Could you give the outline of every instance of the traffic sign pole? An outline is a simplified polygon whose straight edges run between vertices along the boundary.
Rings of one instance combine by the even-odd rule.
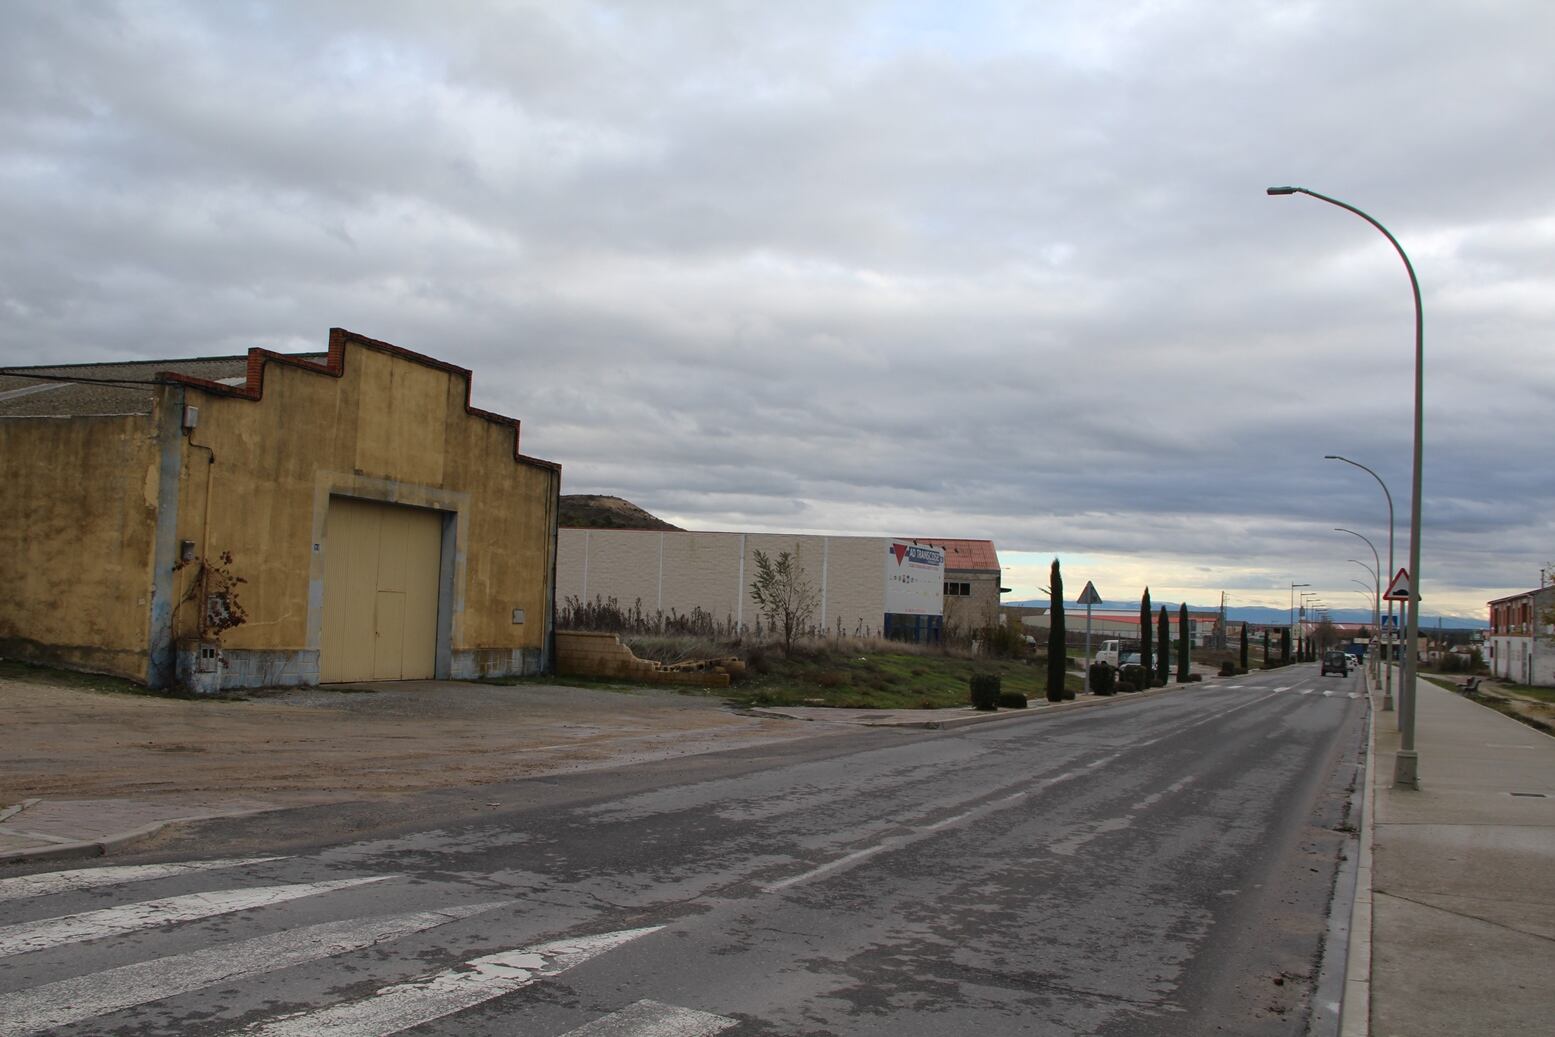
[[[1083,677],[1083,690],[1086,694],[1091,692],[1090,682],[1091,660],[1092,607],[1102,600],[1093,583],[1088,581],[1078,600],[1082,604],[1086,605],[1087,615],[1086,634],[1085,667]]]

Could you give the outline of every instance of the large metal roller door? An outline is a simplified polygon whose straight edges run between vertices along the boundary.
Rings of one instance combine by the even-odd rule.
[[[332,496],[325,525],[324,619],[321,650],[321,679],[324,683],[431,678],[435,672],[442,515],[433,511]]]

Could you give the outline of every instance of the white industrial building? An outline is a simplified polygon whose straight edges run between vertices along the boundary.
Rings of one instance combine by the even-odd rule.
[[[758,551],[775,560],[783,552],[789,552],[819,597],[810,625],[815,631],[844,636],[885,636],[918,641],[939,640],[942,627],[946,555],[942,549],[899,538],[756,533],[561,528],[558,533],[557,602],[563,612],[593,603],[612,602],[625,613],[650,619],[684,618],[694,614],[721,631],[747,633],[764,624],[750,592]]]

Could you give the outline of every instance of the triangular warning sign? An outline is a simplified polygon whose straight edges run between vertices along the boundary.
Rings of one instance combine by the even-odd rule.
[[[1092,582],[1088,581],[1080,596],[1077,600],[1079,605],[1094,605],[1101,604],[1103,600],[1094,587]]]
[[[1410,601],[1413,596],[1413,587],[1411,578],[1406,569],[1400,568],[1392,580],[1383,596],[1383,600]]]

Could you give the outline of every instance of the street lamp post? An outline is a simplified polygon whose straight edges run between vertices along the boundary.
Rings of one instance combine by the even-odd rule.
[[[1394,507],[1391,494],[1386,484],[1376,472],[1367,466],[1341,455],[1325,455],[1324,459],[1340,461],[1360,469],[1372,476],[1384,492],[1388,508],[1389,520],[1388,526],[1389,534],[1388,549],[1389,561],[1386,573],[1390,579],[1396,571],[1395,566],[1394,536],[1395,532]],[[1386,668],[1384,676],[1384,693],[1382,709],[1384,712],[1393,711],[1394,707],[1391,655],[1389,650],[1389,664]],[[1391,598],[1388,602],[1389,627],[1393,624],[1394,603]],[[1379,631],[1379,645],[1386,644],[1386,637]],[[1378,617],[1380,621],[1380,606]]]
[[[1335,531],[1349,534],[1358,538],[1365,542],[1373,554],[1376,567],[1370,568],[1378,587],[1377,591],[1379,602],[1374,619],[1374,632],[1376,632],[1376,626],[1375,621],[1380,621],[1380,598],[1381,590],[1380,586],[1381,564],[1375,545],[1365,536],[1353,530],[1341,527],[1334,527]],[[1385,709],[1388,705],[1385,698]],[[1358,562],[1362,564],[1365,568],[1365,562]]]
[[[1373,595],[1376,599],[1373,611],[1373,634],[1375,634],[1380,613],[1380,577],[1378,572],[1362,560],[1348,559],[1353,563],[1361,565],[1373,578]],[[1360,582],[1365,586],[1364,582],[1352,578],[1352,582]],[[1375,674],[1376,667],[1372,667]]]
[[[1296,637],[1295,624],[1295,594],[1296,588],[1305,587],[1310,587],[1310,583],[1291,583],[1291,596],[1289,614],[1288,637],[1292,643]],[[1294,643],[1291,646],[1294,651]]]
[[[1318,592],[1303,592],[1300,596],[1300,611],[1298,615],[1298,625],[1304,642],[1310,642],[1309,635],[1315,625],[1316,607],[1322,598]]]
[[[1410,281],[1413,297],[1415,321],[1415,343],[1412,486],[1405,655],[1401,689],[1400,713],[1401,747],[1395,758],[1394,787],[1419,789],[1419,768],[1415,737],[1416,676],[1418,653],[1418,629],[1421,576],[1420,566],[1423,456],[1423,311],[1418,281],[1410,260],[1395,237],[1382,224],[1360,209],[1334,198],[1300,187],[1268,187],[1267,194],[1274,196],[1304,194],[1343,209],[1363,219],[1384,235],[1402,260]]]
[[[1377,622],[1380,616],[1380,584],[1375,573],[1373,583],[1370,587],[1364,581],[1354,578],[1350,580],[1367,589],[1366,594],[1373,602],[1373,631],[1375,632]],[[1377,653],[1368,652],[1368,658],[1370,662],[1373,679],[1376,677],[1378,664]],[[1363,568],[1367,568],[1364,562],[1360,562]]]

